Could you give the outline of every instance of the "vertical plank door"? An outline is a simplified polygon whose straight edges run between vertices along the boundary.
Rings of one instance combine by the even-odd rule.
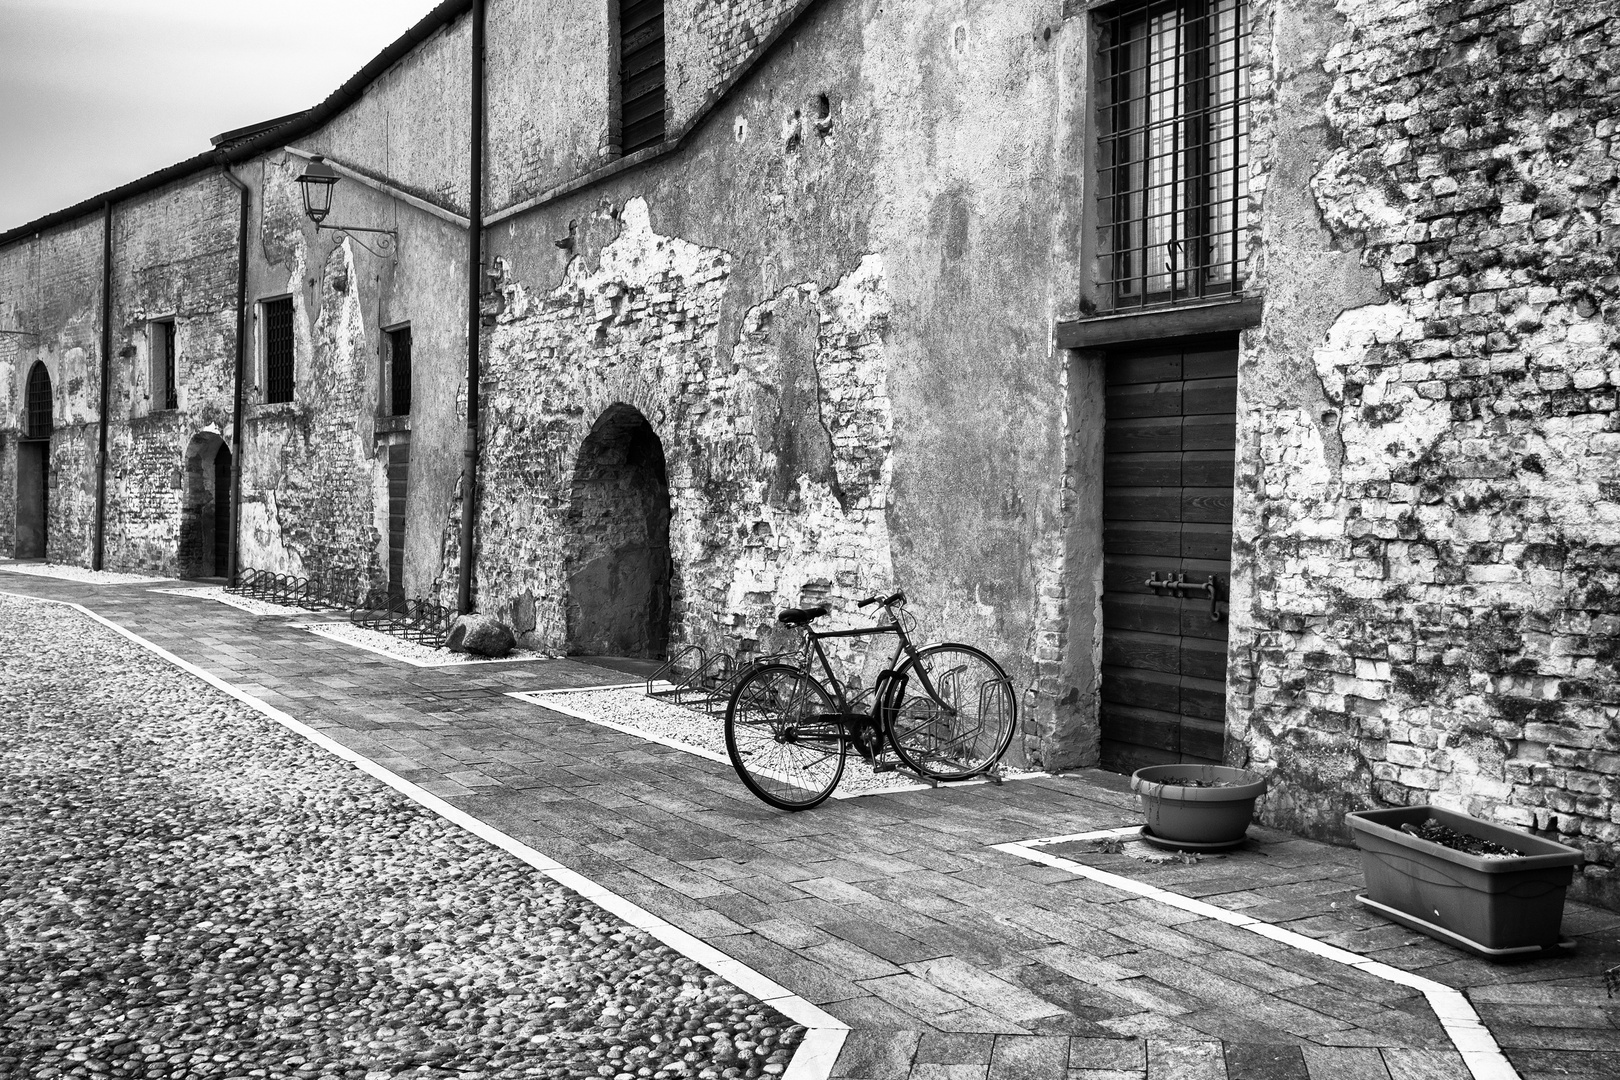
[[[1227,631],[1226,614],[1230,568],[1237,353],[1234,339],[1113,351],[1107,357],[1104,487],[1104,537],[1101,764],[1124,773],[1149,765],[1184,762],[1219,763],[1223,754]],[[1220,619],[1213,619],[1206,582],[1214,578]],[[1185,586],[1149,585],[1149,581],[1174,582],[1179,576]]]
[[[388,583],[390,599],[398,600],[406,598],[403,577],[407,494],[410,456],[410,443],[408,438],[400,438],[388,446],[387,469],[388,504]]]

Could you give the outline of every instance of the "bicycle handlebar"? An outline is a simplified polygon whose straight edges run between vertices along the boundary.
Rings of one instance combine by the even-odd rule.
[[[875,604],[880,604],[887,607],[893,604],[904,604],[906,600],[905,594],[900,590],[887,597],[873,596],[857,601],[857,606],[863,608]]]

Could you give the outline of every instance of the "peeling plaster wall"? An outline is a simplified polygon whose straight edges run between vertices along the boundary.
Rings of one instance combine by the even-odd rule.
[[[489,343],[476,580],[480,606],[513,618],[542,645],[562,645],[561,532],[573,455],[598,414],[617,401],[640,409],[663,441],[671,481],[675,640],[736,651],[787,645],[773,617],[785,605],[830,601],[844,626],[868,621],[850,602],[871,591],[905,587],[926,636],[974,641],[1006,661],[1019,687],[1031,684],[1042,561],[1060,560],[1061,384],[1050,344],[1051,217],[1043,207],[1053,181],[1055,14],[1047,4],[932,3],[893,10],[836,0],[816,6],[679,154],[502,224],[488,240],[508,269],[504,311]],[[1043,732],[1031,725],[1021,751],[1038,756]],[[830,123],[816,124],[822,94],[830,101]]]
[[[1237,548],[1247,575],[1234,583],[1233,626],[1230,755],[1277,775],[1267,814],[1279,824],[1317,834],[1340,835],[1342,811],[1372,804],[1436,803],[1542,831],[1585,850],[1588,893],[1614,903],[1620,791],[1620,553],[1620,420],[1616,411],[1620,309],[1620,141],[1615,138],[1620,40],[1610,4],[1444,3],[1274,4],[1265,11],[1258,45],[1278,60],[1265,103],[1272,120],[1260,238],[1267,320],[1248,340],[1241,373]]]
[[[618,96],[614,4],[595,0],[494,0],[487,11],[489,160],[487,197],[490,209],[502,208],[574,180],[577,176],[618,160],[614,130]],[[673,132],[700,114],[727,79],[758,53],[761,44],[814,0],[667,0],[665,8],[666,131]],[[803,120],[808,125],[816,114],[807,106]]]
[[[299,144],[299,148],[322,154],[373,177],[386,177],[391,185],[466,216],[469,201],[468,170],[470,78],[470,21],[464,15],[416,47],[368,87],[360,100]],[[333,217],[349,224],[377,226],[379,221]],[[345,196],[357,185],[351,182],[340,187]],[[390,204],[385,201],[377,205],[386,212]]]
[[[197,433],[207,431],[230,441],[235,370],[238,192],[219,175],[200,175],[114,209],[113,355],[109,419],[107,500],[104,565],[108,568],[180,576],[179,552],[186,448]],[[151,319],[175,321],[177,410],[164,410],[161,386],[153,386]]]
[[[49,455],[49,494],[46,556],[50,561],[89,566],[93,552],[100,379],[100,296],[103,236],[101,215],[94,215],[0,249],[0,281],[6,284],[4,306],[0,308],[0,327],[30,330],[31,336],[0,335],[0,370],[5,386],[0,425],[4,445],[0,452],[0,554],[9,557],[16,547],[17,439],[24,429],[25,384],[35,362],[44,362],[52,380],[53,426]]]
[[[387,561],[387,444],[379,434],[380,328],[409,323],[413,339],[413,402],[408,424],[411,452],[405,544],[405,594],[443,599],[453,592],[454,557],[445,550],[446,535],[453,532],[464,411],[465,331],[465,231],[357,183],[343,183],[335,200],[332,221],[397,229],[397,256],[377,257],[353,239],[315,230],[304,215],[296,180],[305,163],[292,155],[275,154],[240,172],[252,179],[258,213],[250,249],[249,290],[254,336],[244,429],[241,564],[320,580],[335,595],[359,598],[385,582]],[[295,340],[295,391],[292,403],[265,403],[259,300],[284,295],[293,297]],[[309,140],[319,147],[330,131]]]

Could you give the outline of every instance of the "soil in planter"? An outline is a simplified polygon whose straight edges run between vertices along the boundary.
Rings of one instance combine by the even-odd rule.
[[[1224,780],[1207,780],[1189,777],[1172,777],[1152,782],[1168,787],[1227,788],[1243,786],[1236,782]]]
[[[1458,831],[1431,817],[1418,827],[1409,823],[1401,825],[1401,831],[1450,849],[1481,857],[1496,858],[1523,857],[1524,852],[1498,843]]]

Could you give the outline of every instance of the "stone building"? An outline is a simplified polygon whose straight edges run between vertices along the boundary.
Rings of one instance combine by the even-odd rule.
[[[1121,0],[966,0],[898,5],[842,0],[488,0],[476,72],[471,0],[448,0],[318,107],[219,138],[212,152],[0,236],[0,551],[117,568],[212,577],[237,563],[319,578],[332,589],[453,597],[459,585],[471,282],[480,289],[470,589],[477,605],[548,648],[655,655],[687,642],[747,655],[782,645],[773,612],[800,602],[829,602],[853,626],[855,597],[902,586],[930,634],[974,641],[1005,660],[1026,701],[1017,756],[1053,767],[1225,759],[1274,774],[1267,819],[1315,835],[1338,835],[1345,809],[1431,800],[1545,832],[1586,850],[1588,894],[1614,903],[1620,783],[1620,419],[1620,181],[1620,29],[1598,0]],[[394,233],[316,230],[296,182],[316,154],[341,174],[329,223]],[[482,172],[471,184],[473,111],[482,112]],[[478,215],[482,258],[469,276],[468,218]]]

